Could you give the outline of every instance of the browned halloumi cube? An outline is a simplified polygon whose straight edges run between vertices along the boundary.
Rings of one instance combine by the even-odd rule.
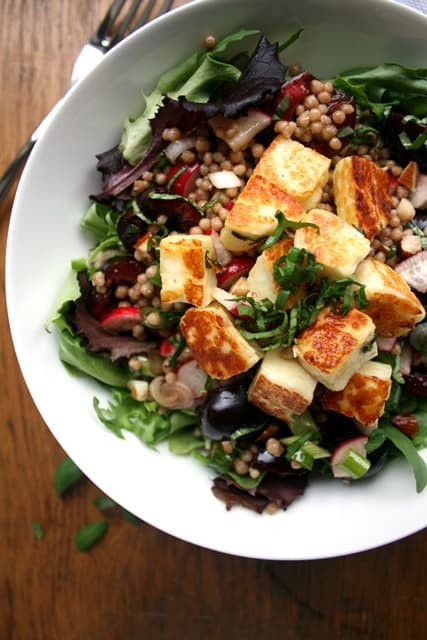
[[[322,404],[325,409],[334,411],[355,419],[361,425],[368,427],[376,427],[379,418],[383,415],[386,402],[390,394],[392,367],[385,363],[370,361],[363,364],[361,368],[352,376],[342,391],[326,391],[322,399]]]
[[[333,179],[334,189],[334,197],[338,216],[350,224],[361,230],[370,241],[388,224],[391,213],[391,198],[388,174],[372,161],[358,156],[349,156],[340,160],[335,167]]]
[[[323,209],[314,209],[304,215],[302,221],[316,225],[316,227],[302,227],[296,230],[294,241],[295,247],[306,250],[314,254],[317,261],[323,265],[323,275],[332,280],[344,278],[353,274],[359,264],[368,254],[370,250],[370,243],[359,231],[333,213]]]
[[[285,139],[282,135],[278,135],[267,148],[264,152],[254,170],[253,176],[261,175],[268,180],[297,200],[304,209],[308,210],[317,206],[320,201],[323,188],[327,182],[330,164],[330,159],[314,150],[294,140]]]
[[[275,302],[280,287],[274,277],[273,267],[275,262],[282,256],[287,254],[289,250],[293,245],[293,238],[285,238],[275,243],[269,248],[263,251],[258,257],[254,265],[249,272],[247,278],[248,295],[251,295],[257,299],[267,298],[273,302]]]
[[[336,391],[342,390],[346,385],[353,374],[360,369],[363,363],[377,356],[377,346],[375,342],[375,325],[369,316],[356,309],[351,309],[347,315],[340,315],[333,313],[329,307],[324,307],[314,323],[298,335],[295,341],[294,351],[300,363],[310,374],[327,388]]]
[[[259,407],[268,414],[285,421],[291,421],[293,416],[302,414],[312,402],[315,388],[317,383],[310,374],[306,372],[296,359],[284,359],[281,348],[267,352],[248,390],[248,398],[251,403]]]
[[[215,255],[212,238],[207,235],[190,235],[179,234],[167,236],[160,241],[160,272],[162,283],[160,295],[162,303],[170,303],[183,302],[198,306],[206,306],[212,299],[212,292],[216,284],[216,274],[210,263],[215,260]]]
[[[305,211],[292,197],[262,176],[258,175],[250,178],[245,187],[238,197],[225,222],[225,228],[238,236],[251,240],[258,240],[271,234],[276,230],[278,222],[275,214],[278,210],[282,211],[286,218],[293,220],[299,220]],[[227,236],[223,233],[221,238],[227,249],[233,250],[227,243]]]
[[[364,285],[368,305],[363,311],[373,319],[378,335],[386,337],[397,337],[407,335],[425,316],[424,306],[411,290],[403,278],[393,269],[388,265],[372,258],[367,258],[359,266],[355,273],[355,279]]]
[[[234,325],[230,314],[220,305],[215,303],[204,308],[193,307],[187,310],[181,320],[180,327],[188,345],[196,360],[209,376],[216,379],[226,379],[244,372],[248,370],[258,362],[261,357],[257,350],[246,341]]]

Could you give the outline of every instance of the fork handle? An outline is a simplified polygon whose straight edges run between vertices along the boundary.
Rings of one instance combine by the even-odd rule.
[[[35,143],[35,140],[30,138],[20,150],[3,175],[0,179],[0,203],[5,198],[16,176],[28,157]]]

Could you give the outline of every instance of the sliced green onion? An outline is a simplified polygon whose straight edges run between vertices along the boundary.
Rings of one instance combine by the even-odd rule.
[[[309,453],[305,451],[304,447],[295,452],[292,456],[290,460],[297,462],[303,467],[309,470],[312,470],[314,463],[314,457]]]
[[[350,448],[348,453],[345,459],[341,463],[337,464],[338,467],[348,473],[354,479],[358,479],[365,475],[370,468],[371,464],[369,460],[365,457],[361,455],[355,450]]]

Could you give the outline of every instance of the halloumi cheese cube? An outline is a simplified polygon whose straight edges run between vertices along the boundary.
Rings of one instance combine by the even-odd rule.
[[[226,379],[247,371],[259,361],[261,354],[244,339],[233,323],[231,315],[220,305],[214,303],[204,308],[191,307],[187,310],[180,321],[180,327],[188,345],[198,363],[210,377],[217,379]]]
[[[246,253],[250,254],[253,253],[257,246],[258,240],[249,239],[242,236],[237,232],[233,232],[230,228],[224,225],[220,233],[220,239],[225,248],[234,253],[239,254]]]
[[[343,158],[336,164],[333,177],[334,197],[338,216],[347,222],[361,230],[370,241],[388,224],[391,214],[391,198],[388,174],[372,161],[356,155]]]
[[[211,263],[215,260],[215,255],[212,238],[207,235],[190,235],[179,234],[167,236],[160,241],[160,274],[162,282],[160,294],[162,303],[171,303],[182,302],[197,306],[206,306],[212,299],[212,292],[216,284],[216,275]]]
[[[426,313],[423,305],[411,290],[403,278],[393,269],[388,265],[372,258],[367,258],[359,266],[355,273],[355,279],[364,285],[368,305],[364,310],[372,319],[376,327],[378,335],[386,337],[397,337],[407,335],[417,323],[424,319]]]
[[[293,244],[293,239],[289,238],[285,238],[280,240],[264,251],[259,255],[254,265],[249,272],[247,278],[248,295],[251,295],[259,300],[267,298],[273,302],[275,302],[280,287],[274,277],[273,267],[275,262],[284,255],[286,255]]]
[[[314,209],[304,215],[302,221],[314,224],[318,227],[301,227],[295,231],[294,243],[297,248],[306,250],[314,254],[317,261],[323,265],[322,274],[332,280],[344,278],[353,274],[359,264],[368,254],[370,250],[370,243],[359,231],[333,213],[323,209]]]
[[[369,316],[354,308],[346,316],[335,314],[329,307],[325,307],[318,316],[315,322],[297,336],[295,340],[294,352],[303,368],[327,388],[336,391],[342,390],[346,385],[353,374],[360,369],[363,363],[377,356],[377,346],[375,340],[375,325]]]
[[[355,419],[361,425],[368,427],[375,427],[384,412],[386,402],[390,394],[392,367],[388,364],[372,361],[363,364],[361,368],[352,376],[342,391],[326,391],[322,399],[323,408],[334,411]]]
[[[304,212],[301,206],[289,195],[263,176],[257,175],[250,178],[245,187],[238,197],[225,222],[225,227],[235,234],[251,240],[258,240],[271,234],[277,229],[278,221],[275,214],[278,210],[282,211],[286,218],[299,221]],[[231,250],[224,240],[222,235],[222,240],[226,247]]]
[[[330,159],[314,150],[294,140],[286,139],[282,135],[278,135],[267,148],[264,152],[254,170],[253,176],[261,175],[294,198],[306,210],[313,208],[320,202],[323,187],[327,183],[330,164]]]
[[[313,401],[313,395],[317,382],[310,374],[306,372],[296,359],[285,359],[281,349],[276,349],[267,352],[248,390],[248,398],[250,402],[260,408],[268,414],[285,421],[291,421],[293,416],[302,414]]]

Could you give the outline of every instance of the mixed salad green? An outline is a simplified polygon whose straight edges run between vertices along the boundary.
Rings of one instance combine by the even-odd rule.
[[[128,117],[118,146],[96,156],[103,187],[93,196],[80,228],[93,239],[89,256],[74,259],[54,319],[59,345],[59,357],[71,373],[88,375],[111,390],[111,400],[105,408],[95,397],[94,410],[102,423],[118,437],[130,431],[151,448],[166,440],[172,453],[193,456],[216,473],[213,492],[229,506],[240,504],[261,512],[270,504],[285,508],[304,491],[309,479],[319,474],[332,476],[331,454],[340,443],[349,442],[360,434],[351,417],[322,411],[315,405],[287,425],[249,404],[246,393],[253,371],[225,383],[210,378],[195,364],[193,372],[202,388],[188,404],[169,397],[167,385],[162,400],[148,391],[153,380],[159,377],[172,388],[183,365],[193,362],[179,325],[188,304],[162,305],[158,296],[162,286],[159,267],[160,241],[172,233],[188,233],[212,212],[231,208],[239,191],[228,190],[229,197],[220,202],[221,189],[214,192],[210,201],[200,200],[186,182],[190,162],[179,161],[184,152],[196,153],[197,132],[209,130],[208,121],[217,117],[237,120],[252,110],[269,114],[269,125],[254,135],[250,143],[266,147],[274,136],[277,120],[297,121],[297,108],[307,95],[309,70],[293,70],[288,49],[303,32],[299,31],[282,43],[272,43],[256,30],[241,30],[183,61],[160,77],[153,91],[145,97],[145,109],[135,118]],[[412,69],[396,63],[385,63],[379,66],[347,70],[332,79],[336,104],[353,104],[354,117],[345,118],[336,131],[342,157],[364,147],[380,159],[384,148],[402,168],[414,162],[421,175],[427,170],[427,69]],[[343,464],[349,479],[364,479],[380,471],[389,459],[404,456],[414,471],[417,491],[422,491],[427,483],[427,467],[418,452],[427,442],[427,373],[424,366],[427,353],[427,323],[422,322],[406,336],[394,339],[378,355],[377,360],[392,365],[392,385],[383,416],[366,439],[363,453],[354,450]],[[269,300],[252,301],[235,293],[236,304],[245,304],[236,324],[247,339],[256,341],[262,333],[261,348],[286,346],[291,322],[292,337],[302,329],[296,314],[286,316]],[[365,307],[364,290],[351,279],[344,283],[323,283],[317,308],[311,304],[309,324],[327,301],[332,301],[338,314]],[[311,277],[316,281],[318,264],[309,256],[294,251],[292,260],[277,262],[275,272],[282,290],[292,294]],[[294,232],[295,226],[278,211],[277,231],[253,249],[259,253]],[[124,302],[116,293],[124,287],[127,292],[138,282],[143,282],[150,294],[143,304]],[[421,206],[406,227],[421,239],[421,254],[425,249],[424,226],[427,222]],[[169,155],[171,141],[163,134],[176,128],[185,142],[177,158]],[[387,245],[386,260],[395,265],[404,258],[398,241]],[[334,151],[314,139],[308,144],[330,157]],[[246,275],[248,266],[239,265],[235,267],[237,275]],[[219,274],[227,272],[226,263],[214,265]],[[411,353],[410,366],[403,366],[403,354]],[[427,288],[415,291],[423,303]],[[270,438],[277,450],[266,445]],[[143,193],[137,188],[144,181]]]

